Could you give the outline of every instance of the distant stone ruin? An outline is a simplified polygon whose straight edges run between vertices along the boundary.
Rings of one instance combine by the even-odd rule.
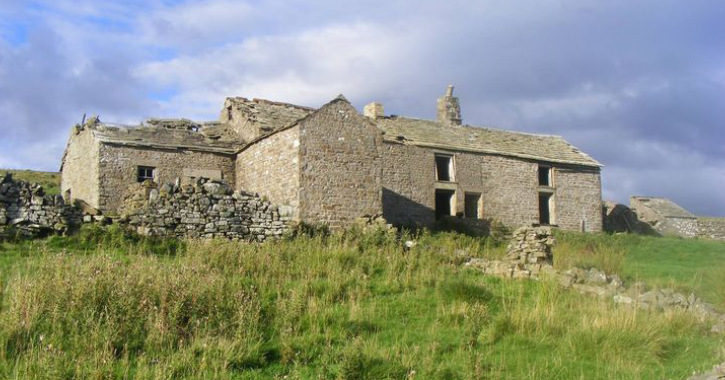
[[[604,218],[603,225],[606,232],[629,232],[649,235],[664,236],[677,236],[687,238],[704,238],[720,240],[725,240],[725,218],[696,216],[668,199],[659,197],[631,196],[629,207],[611,202],[604,202],[603,210]]]

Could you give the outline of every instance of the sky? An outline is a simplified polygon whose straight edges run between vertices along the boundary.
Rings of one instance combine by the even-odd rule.
[[[384,103],[386,113],[434,119],[437,100],[452,83],[460,100],[464,123],[525,132],[560,135],[602,163],[603,198],[627,204],[630,195],[666,196],[697,215],[725,216],[725,2],[718,0],[497,0],[463,1],[225,0],[192,1],[152,0],[0,0],[0,167],[58,171],[70,128],[86,115],[99,114],[101,121],[134,124],[151,117],[183,117],[199,120],[216,120],[226,96],[257,97],[316,107],[343,93],[359,110],[371,100]]]

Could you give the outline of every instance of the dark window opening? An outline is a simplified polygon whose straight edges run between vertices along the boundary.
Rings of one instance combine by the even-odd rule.
[[[542,186],[551,186],[551,168],[549,167],[544,166],[540,166],[538,167],[538,171],[539,185]]]
[[[480,214],[480,203],[481,195],[477,193],[465,193],[465,218],[480,219],[481,215]]]
[[[155,168],[151,167],[141,166],[139,166],[137,172],[137,181],[139,182],[143,182],[147,180],[149,180],[153,181],[154,179],[154,172]]]
[[[435,192],[435,212],[436,220],[438,220],[445,216],[449,216],[453,215],[452,210],[453,197],[455,194],[455,192],[451,190],[443,190],[437,189]]]
[[[551,225],[551,216],[550,203],[552,194],[544,193],[539,193],[539,221],[541,225]]]
[[[452,156],[435,155],[436,175],[436,179],[439,181],[453,181],[452,164]]]

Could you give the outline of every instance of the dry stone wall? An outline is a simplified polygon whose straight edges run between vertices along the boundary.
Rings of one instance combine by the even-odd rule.
[[[503,260],[489,260],[473,258],[466,263],[467,266],[480,270],[485,274],[500,277],[538,280],[545,278],[552,279],[565,288],[570,288],[584,294],[611,300],[618,303],[654,311],[681,310],[688,311],[713,322],[712,331],[716,333],[725,333],[725,315],[718,312],[713,305],[704,301],[693,294],[686,295],[671,289],[647,289],[643,283],[634,283],[627,287],[617,275],[606,273],[596,268],[584,269],[576,267],[564,270],[557,270],[551,264],[556,258],[551,255],[551,248],[555,241],[548,230],[540,228],[521,228],[514,233],[507,257]]]
[[[291,217],[280,210],[270,202],[262,199],[256,194],[244,192],[234,192],[225,182],[200,179],[189,185],[165,184],[159,187],[155,183],[148,181],[132,187],[124,202],[122,222],[128,224],[142,234],[172,237],[216,237],[240,240],[261,241],[280,236],[289,228]]]
[[[23,181],[15,181],[10,173],[0,175],[0,236],[13,230],[24,235],[33,235],[50,232],[64,233],[76,229],[82,222],[82,212],[77,208],[66,204],[61,196],[51,196],[46,194],[41,186]]]

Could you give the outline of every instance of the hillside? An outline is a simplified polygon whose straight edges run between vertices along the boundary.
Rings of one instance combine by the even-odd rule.
[[[11,172],[14,179],[22,180],[42,185],[47,194],[56,195],[60,193],[60,173],[56,172],[46,172],[26,170],[0,169],[0,173]]]
[[[709,333],[708,323],[683,312],[649,312],[600,300],[563,289],[553,282],[510,281],[489,277],[463,266],[467,256],[486,257],[500,255],[501,250],[494,241],[450,233],[426,234],[414,238],[418,244],[407,250],[402,243],[411,238],[381,231],[364,234],[356,230],[333,236],[305,236],[257,245],[224,241],[180,241],[143,238],[114,229],[85,228],[78,236],[2,244],[0,250],[3,291],[0,313],[0,377],[30,378],[319,379],[613,379],[681,379],[723,361],[723,337]],[[594,265],[618,271],[629,281],[636,279],[700,290],[710,288],[715,301],[725,285],[704,280],[725,267],[725,243],[622,236],[561,234],[555,255],[562,257],[556,265]]]

